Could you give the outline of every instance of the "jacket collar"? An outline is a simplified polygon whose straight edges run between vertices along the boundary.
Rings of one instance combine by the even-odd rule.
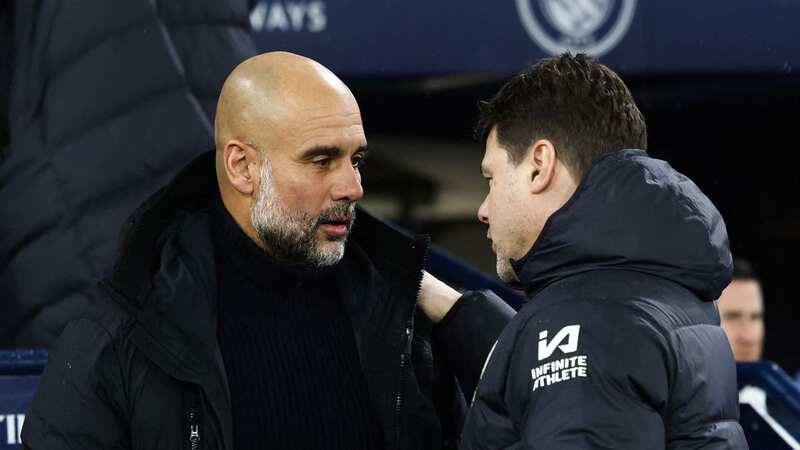
[[[666,162],[649,157],[643,150],[624,150],[606,155],[594,163],[568,202],[550,217],[528,254],[512,265],[529,297],[551,283],[572,275],[596,269],[634,271],[664,278],[686,287],[704,301],[717,299],[731,278],[732,266],[725,224],[720,214],[712,203],[691,180],[676,171]]]
[[[216,280],[214,246],[211,230],[213,223],[213,202],[219,197],[214,165],[214,150],[199,156],[182,169],[170,183],[152,195],[130,217],[122,229],[120,249],[114,269],[107,283],[127,300],[127,308],[137,310],[139,315],[148,314],[161,316],[157,332],[162,333],[171,326],[179,325],[173,336],[196,343],[212,344],[216,335],[205,333],[198,335],[194,330],[202,327],[197,326],[200,317],[215,317]],[[342,288],[346,294],[343,298],[357,328],[365,322],[375,304],[363,294],[380,285],[385,274],[419,287],[428,243],[427,236],[414,236],[376,218],[358,206],[354,226],[347,244],[345,261],[337,268]],[[410,316],[414,306],[412,302],[407,311]],[[196,311],[197,317],[188,311]],[[200,303],[210,306],[201,308]]]

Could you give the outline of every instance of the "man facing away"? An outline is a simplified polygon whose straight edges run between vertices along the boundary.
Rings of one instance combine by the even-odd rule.
[[[691,180],[646,154],[647,127],[626,86],[614,72],[582,55],[565,55],[538,62],[506,83],[491,101],[483,103],[479,128],[487,142],[481,169],[490,189],[478,212],[497,257],[497,272],[502,279],[523,289],[530,300],[504,329],[488,359],[464,427],[461,449],[744,449],[748,447],[739,423],[735,366],[714,302],[731,279],[731,261],[726,230],[719,212]],[[463,299],[443,315],[444,356],[469,354],[469,347],[460,346],[478,319],[458,307]],[[437,299],[437,309],[447,311],[446,300]]]
[[[331,72],[309,59],[286,53],[270,53],[246,60],[227,78],[220,95],[215,126],[216,150],[196,159],[133,214],[123,234],[123,247],[112,276],[102,282],[97,306],[83,318],[70,323],[54,347],[22,432],[23,443],[29,449],[235,449],[454,449],[463,418],[463,400],[452,373],[443,369],[436,349],[430,346],[431,321],[415,311],[427,240],[409,238],[364,213],[355,223],[356,203],[362,196],[360,169],[366,155],[366,141],[358,105],[347,87]],[[469,302],[500,318],[488,330],[483,342],[495,340],[511,310],[491,294],[472,293]],[[452,295],[450,288],[430,280],[423,282],[421,297]]]

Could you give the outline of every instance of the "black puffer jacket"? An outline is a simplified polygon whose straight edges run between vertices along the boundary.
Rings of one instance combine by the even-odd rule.
[[[217,340],[214,250],[210,230],[211,202],[217,191],[212,152],[197,159],[132,217],[123,250],[112,277],[104,282],[96,304],[85,317],[71,322],[51,350],[48,364],[27,416],[22,435],[24,444],[31,449],[171,449],[188,448],[194,426],[203,449],[234,449],[229,386]],[[337,268],[340,295],[353,324],[356,345],[376,416],[383,427],[386,449],[426,449],[455,448],[466,405],[452,373],[444,368],[436,348],[430,344],[431,323],[414,307],[427,245],[426,238],[409,238],[360,210],[344,259]],[[483,311],[492,313],[491,302],[504,306],[497,298],[482,298]],[[496,338],[503,323],[489,331]],[[309,403],[308,408],[326,407]]]
[[[67,321],[77,316],[88,304],[86,292],[112,265],[117,246],[117,232],[130,212],[200,151],[213,146],[213,115],[217,96],[223,82],[235,65],[255,53],[249,30],[249,0],[3,0],[0,9],[0,171],[0,346],[47,346],[58,335]]]
[[[530,299],[504,330],[490,356],[464,427],[461,449],[747,449],[747,444],[738,420],[736,373],[733,359],[713,301],[730,280],[732,268],[725,227],[719,212],[694,184],[664,162],[649,158],[643,151],[627,150],[601,158],[585,177],[569,202],[549,219],[529,254],[513,265]],[[461,318],[451,318],[449,333],[467,335],[469,324]]]

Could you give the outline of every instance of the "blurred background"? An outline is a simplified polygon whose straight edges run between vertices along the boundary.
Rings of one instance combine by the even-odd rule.
[[[68,247],[44,261],[33,248],[59,249],[46,237],[64,227],[83,226],[105,235],[94,240],[79,232],[72,240],[83,243],[79,254],[97,261],[111,260],[118,228],[131,209],[195,155],[210,149],[215,97],[226,75],[239,61],[257,52],[285,50],[311,57],[334,71],[350,86],[360,104],[372,156],[364,171],[365,207],[414,231],[429,233],[443,250],[494,278],[495,260],[475,213],[487,190],[478,170],[484,146],[472,137],[479,100],[491,97],[506,79],[537,59],[567,51],[589,53],[619,73],[630,88],[649,125],[649,154],[667,161],[698,184],[719,208],[726,222],[734,256],[749,259],[757,272],[764,298],[765,359],[777,362],[789,375],[800,371],[800,332],[794,287],[800,249],[800,137],[800,42],[797,38],[800,2],[792,0],[731,0],[724,2],[617,0],[574,0],[433,1],[357,0],[205,1],[129,0],[117,3],[82,0],[70,1],[4,1],[0,7],[0,102],[0,278],[0,347],[42,347],[54,330],[40,336],[18,329],[12,310],[19,304],[36,303],[43,311],[57,310],[58,295],[40,296],[19,274],[32,267],[39,273],[77,270]],[[55,167],[66,192],[96,178],[71,160],[61,161],[53,149],[71,143],[81,125],[57,127],[53,124],[86,117],[89,111],[96,113],[106,135],[119,141],[81,156],[108,169],[109,190],[127,186],[124,196],[98,197],[75,195],[72,215],[40,223],[47,212],[64,204],[52,196],[19,200],[31,190],[14,180]],[[110,121],[136,101],[121,100],[116,107],[100,108],[118,89],[150,83],[155,73],[170,81],[147,88],[161,96],[178,86],[190,104],[175,102],[141,111],[133,141],[123,133],[125,125]],[[125,172],[115,148],[136,155],[134,144],[160,150],[133,162],[152,171],[152,176]],[[197,124],[180,123],[191,135],[182,141],[168,119],[186,116],[186,110],[198,115]],[[91,70],[67,62],[78,54],[77,41],[96,59]],[[81,225],[82,207],[103,209],[97,221]],[[29,165],[31,142],[49,156],[44,162]],[[43,110],[46,119],[31,133],[25,118]],[[103,270],[92,266],[70,280],[97,278]],[[75,300],[63,315],[81,310],[82,300]],[[76,291],[64,280],[52,292]],[[19,212],[33,204],[41,208],[26,216]]]

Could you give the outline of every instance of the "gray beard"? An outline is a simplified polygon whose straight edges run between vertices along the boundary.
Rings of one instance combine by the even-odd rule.
[[[497,256],[496,259],[496,270],[499,278],[503,281],[510,284],[518,283],[519,281],[516,273],[514,270],[510,259]]]
[[[271,166],[267,158],[263,155],[261,169],[261,187],[250,210],[251,223],[261,241],[276,260],[291,265],[299,265],[314,269],[323,268],[338,263],[344,255],[346,236],[341,238],[329,238],[324,242],[320,242],[315,235],[321,224],[334,218],[346,216],[350,218],[348,229],[349,233],[355,218],[355,203],[341,202],[323,211],[316,217],[294,211],[285,206],[275,191],[272,179]]]

